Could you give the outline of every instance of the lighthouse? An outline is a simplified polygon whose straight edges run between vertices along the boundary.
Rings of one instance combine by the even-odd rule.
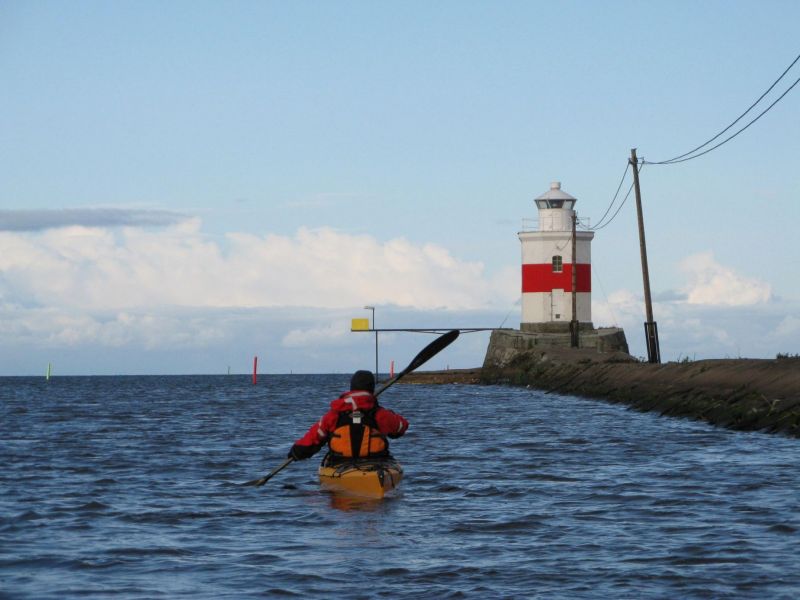
[[[530,332],[555,333],[569,330],[569,322],[573,319],[573,281],[575,281],[576,296],[575,301],[576,317],[581,329],[592,329],[591,316],[591,242],[595,234],[590,231],[575,231],[575,260],[573,261],[573,222],[576,198],[562,190],[560,182],[552,182],[549,190],[535,199],[538,210],[538,229],[518,232],[522,253],[522,303],[521,330]],[[573,279],[573,262],[577,268]]]
[[[534,200],[538,210],[537,226],[528,228],[523,223],[523,230],[517,233],[521,243],[522,259],[521,277],[522,289],[522,310],[520,330],[498,329],[492,332],[483,367],[485,374],[496,370],[500,373],[514,361],[520,359],[522,365],[544,365],[546,360],[582,360],[593,353],[613,355],[613,361],[637,360],[630,356],[624,329],[615,326],[595,328],[592,322],[591,307],[591,245],[594,235],[592,231],[577,231],[576,198],[562,190],[560,182],[552,182],[549,190]]]

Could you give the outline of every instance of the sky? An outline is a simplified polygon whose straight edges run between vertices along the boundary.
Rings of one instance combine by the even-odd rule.
[[[0,1],[0,375],[66,375],[249,373],[255,355],[262,373],[342,373],[375,366],[375,336],[350,331],[351,318],[374,318],[377,329],[519,327],[521,250],[517,234],[536,213],[533,200],[557,180],[574,197],[581,222],[595,227],[614,199],[632,148],[647,162],[659,162],[689,151],[717,134],[743,113],[799,55],[800,4],[794,0],[689,2],[589,1],[292,2]],[[753,125],[713,152],[683,163],[643,166],[640,175],[652,295],[663,360],[774,356],[800,353],[800,259],[796,230],[800,219],[800,84]],[[631,182],[629,171],[607,219],[592,241],[592,319],[595,325],[624,327],[632,355],[645,357],[643,288],[634,200],[621,201]],[[379,370],[402,369],[431,338],[430,333],[388,332],[379,335]],[[482,365],[489,333],[466,333],[424,368],[468,368]],[[761,103],[728,134],[747,123],[800,77],[799,62]]]

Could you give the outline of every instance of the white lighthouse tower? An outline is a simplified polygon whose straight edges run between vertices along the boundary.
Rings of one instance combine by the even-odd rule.
[[[572,319],[573,261],[572,226],[576,199],[562,190],[560,182],[553,182],[549,190],[535,199],[538,210],[538,230],[533,231],[524,230],[518,234],[522,247],[522,307],[521,330],[532,332],[559,332],[567,330]],[[591,242],[595,234],[590,231],[577,231],[576,236],[576,318],[582,328],[593,328],[591,321]]]

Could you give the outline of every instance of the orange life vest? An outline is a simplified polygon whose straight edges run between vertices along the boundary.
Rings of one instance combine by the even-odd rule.
[[[387,456],[389,445],[387,438],[379,430],[375,421],[374,409],[369,411],[349,411],[340,413],[336,427],[331,436],[329,442],[330,451],[335,457],[344,458],[367,458]]]

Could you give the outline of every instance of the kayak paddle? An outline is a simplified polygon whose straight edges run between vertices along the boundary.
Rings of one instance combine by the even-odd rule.
[[[382,385],[381,388],[374,393],[376,397],[407,374],[415,370],[453,342],[460,334],[460,330],[451,330],[436,339],[420,351],[404,370],[399,373]]]
[[[286,467],[292,462],[293,462],[295,458],[289,457],[280,465],[268,474],[258,479],[252,480],[240,485],[247,486],[260,486],[264,484],[271,478]]]
[[[375,398],[382,393],[404,376],[418,368],[453,342],[460,334],[460,330],[452,330],[440,336],[420,351],[409,364],[406,368],[390,379],[379,388],[374,394]],[[243,486],[260,486],[264,484],[271,478],[290,464],[294,459],[290,457],[268,474],[261,478],[244,483]]]

